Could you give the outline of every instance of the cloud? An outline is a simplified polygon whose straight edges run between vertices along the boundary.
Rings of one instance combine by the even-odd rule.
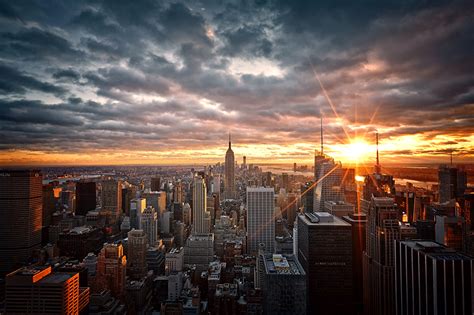
[[[474,100],[473,58],[474,6],[469,2],[447,3],[443,1],[393,1],[368,4],[357,2],[337,4],[332,1],[260,1],[232,2],[210,1],[197,2],[145,0],[141,1],[63,2],[53,7],[37,1],[0,6],[0,45],[1,137],[0,148],[71,152],[103,149],[140,150],[151,148],[160,151],[216,147],[229,129],[238,136],[242,145],[280,146],[274,155],[287,157],[302,156],[301,145],[306,149],[316,145],[319,137],[319,115],[323,114],[328,143],[347,142],[345,131],[352,137],[377,130],[388,140],[395,142],[404,137],[420,136],[425,143],[417,149],[402,147],[392,151],[401,155],[436,155],[444,153],[444,146],[453,146],[467,154],[472,151]],[[320,79],[334,107],[330,105],[317,79]],[[290,151],[283,154],[285,145]]]

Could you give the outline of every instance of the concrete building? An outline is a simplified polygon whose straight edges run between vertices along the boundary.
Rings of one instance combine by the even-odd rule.
[[[263,287],[262,289],[264,297],[264,310],[265,314],[289,314],[301,315],[306,314],[307,289],[306,284],[307,281],[305,271],[298,261],[293,255],[270,254],[264,256],[263,260],[264,268]],[[318,312],[318,309],[314,309],[314,312]]]
[[[148,239],[146,233],[142,230],[136,230],[134,229],[128,232],[127,252],[127,263],[128,275],[135,279],[140,279],[146,275],[148,271],[146,258],[148,245]]]
[[[261,243],[265,244],[265,247],[268,252],[273,252],[275,237],[275,226],[274,217],[275,207],[274,188],[268,187],[247,187],[247,232],[248,238],[247,242],[248,248],[248,252],[251,253],[256,254],[258,250],[258,245]]]
[[[208,223],[206,225],[207,201],[207,192],[205,180],[200,176],[195,176],[193,182],[193,196],[192,219],[193,223],[192,234],[199,234],[208,233],[210,232]]]
[[[98,257],[96,275],[96,279],[97,287],[101,289],[101,290],[106,289],[110,290],[113,296],[119,299],[123,298],[125,290],[127,259],[123,252],[123,246],[119,244],[106,243],[100,252]]]
[[[352,226],[341,219],[326,212],[314,212],[298,216],[298,260],[301,264],[307,276],[307,313],[315,312],[319,314],[343,314],[350,313],[353,309],[353,270],[352,247]]]
[[[89,302],[89,288],[84,288],[81,293],[79,285],[79,273],[59,272],[53,272],[50,266],[41,266],[39,267],[25,267],[17,270],[7,275],[6,280],[6,289],[5,310],[7,314],[77,314],[85,308]]]
[[[395,274],[396,314],[401,315],[410,314],[414,315],[423,314],[472,314],[474,310],[474,259],[442,245],[431,241],[395,241]]]
[[[155,246],[158,236],[158,215],[154,208],[150,206],[148,206],[142,213],[140,217],[140,229],[141,229],[146,233],[148,240],[149,247],[150,246]]]
[[[112,220],[117,221],[122,214],[122,183],[123,182],[111,179],[101,181],[102,189],[101,193],[102,205],[102,211],[110,215]]]
[[[42,174],[36,170],[28,171],[0,170],[0,269],[0,277],[13,270],[14,266],[18,264],[24,264],[31,256],[34,250],[39,249],[41,244],[42,218]]]
[[[131,200],[130,207],[130,227],[135,229],[139,229],[141,215],[142,213],[146,208],[146,199],[144,198],[136,198]]]
[[[199,234],[197,235],[192,235],[187,239],[186,244],[184,248],[184,264],[188,266],[196,266],[196,271],[198,274],[203,271],[207,270],[210,262],[214,260],[214,234]]]
[[[151,178],[151,182],[150,187],[151,191],[160,191],[161,189],[161,178],[158,176],[156,176]]]
[[[325,209],[325,212],[331,213],[331,214],[340,218],[344,217],[345,216],[349,216],[354,213],[355,208],[354,205],[343,201],[326,201],[324,205]]]
[[[466,238],[467,234],[467,226],[465,218],[458,216],[435,216],[435,240],[439,243],[456,250],[461,251],[464,249],[464,242]]]
[[[179,272],[183,271],[184,257],[184,249],[182,248],[172,248],[171,251],[165,254],[165,274],[168,275],[172,272],[176,271]]]

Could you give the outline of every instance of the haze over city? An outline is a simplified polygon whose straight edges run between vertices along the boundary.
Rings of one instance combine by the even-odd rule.
[[[448,163],[451,152],[456,163],[472,162],[474,155],[473,55],[474,13],[472,2],[428,1],[395,1],[336,5],[331,1],[147,1],[56,2],[42,1],[11,2],[2,1],[0,8],[0,165],[191,164],[218,162],[224,154],[228,132],[232,133],[237,160],[244,156],[254,163],[312,163],[315,148],[319,148],[320,116],[324,117],[325,152],[344,163],[373,163],[375,152],[375,131],[380,134],[380,149],[385,163]]]

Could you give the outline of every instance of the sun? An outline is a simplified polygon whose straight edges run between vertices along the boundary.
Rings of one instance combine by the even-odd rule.
[[[373,146],[363,139],[361,138],[354,138],[350,143],[336,145],[333,149],[335,151],[335,155],[345,163],[354,164],[358,164],[366,162],[372,157],[373,153]]]

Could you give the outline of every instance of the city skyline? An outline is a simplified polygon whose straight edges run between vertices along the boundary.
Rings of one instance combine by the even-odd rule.
[[[471,42],[473,5],[467,2],[432,2],[420,4],[412,1],[339,6],[326,2],[311,3],[295,2],[274,1],[170,2],[141,1],[132,3],[103,2],[94,4],[73,1],[54,4],[40,1],[0,4],[1,47],[0,52],[0,166],[90,165],[171,165],[207,164],[222,161],[225,154],[228,132],[232,134],[236,162],[247,156],[249,163],[294,163],[311,165],[320,140],[320,116],[324,119],[325,153],[345,164],[375,164],[375,132],[380,134],[379,147],[383,163],[449,163],[452,152],[454,163],[470,163],[474,157],[474,111],[471,73],[474,69]]]

